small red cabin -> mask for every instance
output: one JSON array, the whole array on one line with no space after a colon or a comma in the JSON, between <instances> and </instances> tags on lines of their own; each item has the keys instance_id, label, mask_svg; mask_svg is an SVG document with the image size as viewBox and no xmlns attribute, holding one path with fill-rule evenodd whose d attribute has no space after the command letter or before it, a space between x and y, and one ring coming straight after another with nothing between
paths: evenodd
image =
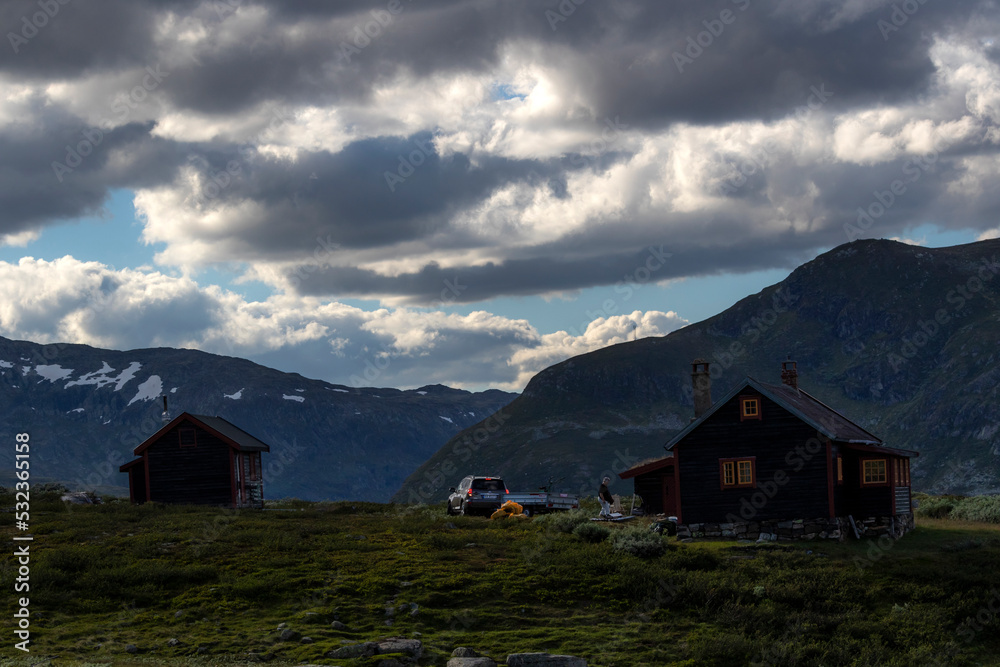
<instances>
[{"instance_id":1,"label":"small red cabin","mask_svg":"<svg viewBox=\"0 0 1000 667\"><path fill-rule=\"evenodd\" d=\"M709 364L700 358L692 364L695 419L666 445L667 456L642 463L619 474L622 479L633 479L636 494L643 498L648 512L676 516L685 533L696 537L721 535L755 539L764 534L777 538L843 537L847 533L900 536L913 527L909 462L918 452L888 447L877 437L799 387L795 361L783 362L780 385L772 385L747 377L717 402L712 402Z\"/></svg>"},{"instance_id":2,"label":"small red cabin","mask_svg":"<svg viewBox=\"0 0 1000 667\"><path fill-rule=\"evenodd\" d=\"M134 503L157 502L219 505L240 508L248 507L261 508L263 504L263 489L261 453L270 451L269 446L222 418L190 414L185 412L171 421L137 447L133 453L140 457L120 467L120 471L129 474L130 499Z\"/></svg>"}]
</instances>

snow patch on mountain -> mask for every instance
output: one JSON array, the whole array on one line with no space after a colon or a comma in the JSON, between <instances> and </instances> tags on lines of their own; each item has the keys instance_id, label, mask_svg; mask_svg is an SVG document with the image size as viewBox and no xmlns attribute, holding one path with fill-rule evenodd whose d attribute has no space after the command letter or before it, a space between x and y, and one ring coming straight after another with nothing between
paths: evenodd
<instances>
[{"instance_id":1,"label":"snow patch on mountain","mask_svg":"<svg viewBox=\"0 0 1000 667\"><path fill-rule=\"evenodd\" d=\"M299 402L300 403L304 402L305 398L301 396L292 396L285 394L283 394L282 398L286 400L290 400Z\"/></svg>"},{"instance_id":2,"label":"snow patch on mountain","mask_svg":"<svg viewBox=\"0 0 1000 667\"><path fill-rule=\"evenodd\" d=\"M453 420L447 417L439 415L440 419L441 419L453 424L454 423Z\"/></svg>"},{"instance_id":3,"label":"snow patch on mountain","mask_svg":"<svg viewBox=\"0 0 1000 667\"><path fill-rule=\"evenodd\" d=\"M8 362L3 360L0 360L0 368L11 368L15 365L11 362Z\"/></svg>"},{"instance_id":4,"label":"snow patch on mountain","mask_svg":"<svg viewBox=\"0 0 1000 667\"><path fill-rule=\"evenodd\" d=\"M163 387L161 378L157 375L152 375L144 382L139 385L137 394L129 401L128 406L140 400L145 401L154 400L162 394Z\"/></svg>"},{"instance_id":5,"label":"snow patch on mountain","mask_svg":"<svg viewBox=\"0 0 1000 667\"><path fill-rule=\"evenodd\" d=\"M34 371L44 379L54 383L55 382L69 377L74 371L73 369L65 369L57 364L54 365L37 365Z\"/></svg>"},{"instance_id":6,"label":"snow patch on mountain","mask_svg":"<svg viewBox=\"0 0 1000 667\"><path fill-rule=\"evenodd\" d=\"M242 393L245 388L241 388L241 389L234 393L228 395L224 394L223 397L229 399L236 400L240 400L242 397Z\"/></svg>"},{"instance_id":7,"label":"snow patch on mountain","mask_svg":"<svg viewBox=\"0 0 1000 667\"><path fill-rule=\"evenodd\" d=\"M65 388L81 385L94 385L98 388L114 383L115 385L115 391L119 391L123 386L135 377L136 373L141 369L141 362L131 362L129 366L116 376L109 375L117 371L106 362L102 362L102 369L85 374L76 380L71 381L66 384Z\"/></svg>"}]
</instances>

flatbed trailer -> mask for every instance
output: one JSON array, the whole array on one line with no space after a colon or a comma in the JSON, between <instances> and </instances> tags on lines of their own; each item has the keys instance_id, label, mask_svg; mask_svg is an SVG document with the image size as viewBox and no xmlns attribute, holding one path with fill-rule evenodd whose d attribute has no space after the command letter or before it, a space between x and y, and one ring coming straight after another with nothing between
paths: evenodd
<instances>
[{"instance_id":1,"label":"flatbed trailer","mask_svg":"<svg viewBox=\"0 0 1000 667\"><path fill-rule=\"evenodd\" d=\"M557 511L564 511L579 508L579 499L575 495L563 493L539 492L515 492L502 495L502 503L511 500L522 506L525 514L529 515L542 514Z\"/></svg>"}]
</instances>

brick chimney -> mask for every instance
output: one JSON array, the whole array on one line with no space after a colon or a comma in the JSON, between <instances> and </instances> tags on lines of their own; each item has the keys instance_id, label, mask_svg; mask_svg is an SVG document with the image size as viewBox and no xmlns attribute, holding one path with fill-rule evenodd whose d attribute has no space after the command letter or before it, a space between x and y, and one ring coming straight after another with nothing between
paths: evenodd
<instances>
[{"instance_id":1,"label":"brick chimney","mask_svg":"<svg viewBox=\"0 0 1000 667\"><path fill-rule=\"evenodd\" d=\"M699 357L692 362L692 381L694 410L695 420L710 409L712 405L711 390L711 381L709 369L709 362Z\"/></svg>"},{"instance_id":2,"label":"brick chimney","mask_svg":"<svg viewBox=\"0 0 1000 667\"><path fill-rule=\"evenodd\" d=\"M789 386L794 389L798 389L797 381L798 379L798 374L795 360L791 362L790 357L788 361L782 362L781 379L782 383Z\"/></svg>"}]
</instances>

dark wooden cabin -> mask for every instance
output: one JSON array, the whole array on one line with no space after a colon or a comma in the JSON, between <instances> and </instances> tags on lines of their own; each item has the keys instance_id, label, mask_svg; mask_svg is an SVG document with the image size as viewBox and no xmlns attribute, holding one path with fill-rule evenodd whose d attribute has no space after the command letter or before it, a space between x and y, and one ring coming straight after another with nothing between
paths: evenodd
<instances>
[{"instance_id":1,"label":"dark wooden cabin","mask_svg":"<svg viewBox=\"0 0 1000 667\"><path fill-rule=\"evenodd\" d=\"M871 518L891 518L894 525L912 526L910 487L910 460L917 452L887 447L880 439L798 387L796 362L784 362L781 385L768 384L748 377L715 403L711 402L708 363L698 359L693 365L696 418L666 445L668 456L640 464L620 474L623 479L633 478L635 489L650 511L676 516L680 524L731 524L740 522L785 521L844 518L844 524Z\"/></svg>"},{"instance_id":2,"label":"dark wooden cabin","mask_svg":"<svg viewBox=\"0 0 1000 667\"><path fill-rule=\"evenodd\" d=\"M251 507L258 508L263 506L262 452L270 452L269 446L222 418L182 413L133 450L138 458L121 466L120 471L129 474L130 499L134 503L155 502L219 505L237 508Z\"/></svg>"}]
</instances>

